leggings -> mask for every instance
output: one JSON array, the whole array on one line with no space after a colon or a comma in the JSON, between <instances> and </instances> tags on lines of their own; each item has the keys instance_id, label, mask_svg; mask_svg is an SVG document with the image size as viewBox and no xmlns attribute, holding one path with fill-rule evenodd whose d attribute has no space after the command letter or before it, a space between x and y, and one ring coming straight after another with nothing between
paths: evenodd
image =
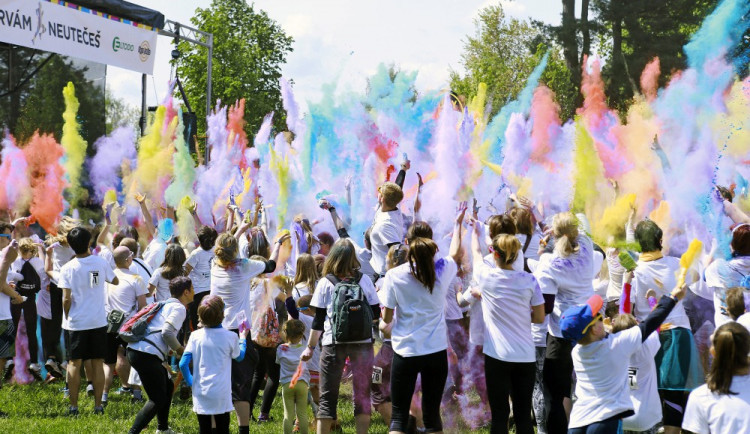
<instances>
[{"instance_id":1,"label":"leggings","mask_svg":"<svg viewBox=\"0 0 750 434\"><path fill-rule=\"evenodd\" d=\"M205 415L197 414L200 434L230 434L230 412L214 415ZM213 431L212 426L212 417L216 425L216 431Z\"/></svg>"},{"instance_id":2,"label":"leggings","mask_svg":"<svg viewBox=\"0 0 750 434\"><path fill-rule=\"evenodd\" d=\"M547 351L544 362L543 373L543 382L549 394L549 412L546 425L548 434L566 433L568 424L567 416L563 404L564 398L570 397L573 366L571 354L572 350L572 343L562 338L558 338L548 334L547 339Z\"/></svg>"},{"instance_id":3,"label":"leggings","mask_svg":"<svg viewBox=\"0 0 750 434\"><path fill-rule=\"evenodd\" d=\"M154 355L128 348L127 353L128 360L140 377L143 387L148 396L149 400L138 413L129 433L140 433L156 415L157 419L157 429L162 431L169 430L168 418L172 399L173 384L160 358Z\"/></svg>"},{"instance_id":4,"label":"leggings","mask_svg":"<svg viewBox=\"0 0 750 434\"><path fill-rule=\"evenodd\" d=\"M29 363L38 363L38 346L36 330L37 328L37 312L34 292L28 292L20 291L19 294L28 297L26 301L18 305L12 304L10 306L11 314L14 326L17 331L19 330L18 325L22 314L23 314L25 323L28 347L30 358Z\"/></svg>"},{"instance_id":5,"label":"leggings","mask_svg":"<svg viewBox=\"0 0 750 434\"><path fill-rule=\"evenodd\" d=\"M308 413L307 409L308 397L308 384L304 381L298 381L293 389L290 382L282 385L282 395L284 408L283 429L284 434L292 434L296 417L299 423L299 430L301 434L308 434Z\"/></svg>"},{"instance_id":6,"label":"leggings","mask_svg":"<svg viewBox=\"0 0 750 434\"><path fill-rule=\"evenodd\" d=\"M516 426L516 434L533 434L534 430L531 418L531 408L536 369L535 362L521 363L505 362L485 355L486 382L492 417L491 433L508 433L508 424L510 409L508 398L512 400L514 417Z\"/></svg>"},{"instance_id":7,"label":"leggings","mask_svg":"<svg viewBox=\"0 0 750 434\"><path fill-rule=\"evenodd\" d=\"M63 306L62 305L62 291L55 283L50 283L49 288L50 294L51 320L49 323L48 334L51 340L49 344L52 347L57 348L59 345L62 332ZM47 354L47 358L56 353L52 352Z\"/></svg>"},{"instance_id":8,"label":"leggings","mask_svg":"<svg viewBox=\"0 0 750 434\"><path fill-rule=\"evenodd\" d=\"M622 422L620 414L600 422L596 422L583 427L571 428L568 430L568 434L618 434L622 433Z\"/></svg>"},{"instance_id":9,"label":"leggings","mask_svg":"<svg viewBox=\"0 0 750 434\"><path fill-rule=\"evenodd\" d=\"M442 421L440 415L440 405L448 373L447 350L421 356L403 357L394 352L391 372L392 415L390 429L392 431L406 432L408 427L410 406L414 392L417 377L421 375L423 420L426 432L435 432L442 431Z\"/></svg>"},{"instance_id":10,"label":"leggings","mask_svg":"<svg viewBox=\"0 0 750 434\"><path fill-rule=\"evenodd\" d=\"M262 383L267 373L267 378L263 395L260 414L269 414L278 389L280 374L280 365L276 364L276 347L264 347L253 344L257 349L259 356L259 361L255 370L253 376L249 399L251 414Z\"/></svg>"},{"instance_id":11,"label":"leggings","mask_svg":"<svg viewBox=\"0 0 750 434\"><path fill-rule=\"evenodd\" d=\"M60 327L56 325L55 320L40 317L40 326L43 351L43 359L53 359L58 361L62 361L62 354L60 344Z\"/></svg>"},{"instance_id":12,"label":"leggings","mask_svg":"<svg viewBox=\"0 0 750 434\"><path fill-rule=\"evenodd\" d=\"M546 425L547 415L549 411L549 397L543 383L543 370L546 351L546 347L536 347L536 373L533 393L532 404L537 427L537 434L546 434Z\"/></svg>"},{"instance_id":13,"label":"leggings","mask_svg":"<svg viewBox=\"0 0 750 434\"><path fill-rule=\"evenodd\" d=\"M449 342L452 349L456 356L457 362L449 365L450 374L454 384L457 393L463 393L465 388L463 380L463 367L468 360L468 334L462 325L463 320L460 319L456 320L446 320Z\"/></svg>"}]
</instances>

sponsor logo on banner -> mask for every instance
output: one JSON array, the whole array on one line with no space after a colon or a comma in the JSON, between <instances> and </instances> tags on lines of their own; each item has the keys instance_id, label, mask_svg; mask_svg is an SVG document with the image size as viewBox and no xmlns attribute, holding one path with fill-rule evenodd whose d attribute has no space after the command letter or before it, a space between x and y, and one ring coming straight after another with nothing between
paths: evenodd
<instances>
[{"instance_id":1,"label":"sponsor logo on banner","mask_svg":"<svg viewBox=\"0 0 750 434\"><path fill-rule=\"evenodd\" d=\"M139 57L142 62L146 62L151 54L151 50L148 41L143 41L140 45L138 49Z\"/></svg>"}]
</instances>

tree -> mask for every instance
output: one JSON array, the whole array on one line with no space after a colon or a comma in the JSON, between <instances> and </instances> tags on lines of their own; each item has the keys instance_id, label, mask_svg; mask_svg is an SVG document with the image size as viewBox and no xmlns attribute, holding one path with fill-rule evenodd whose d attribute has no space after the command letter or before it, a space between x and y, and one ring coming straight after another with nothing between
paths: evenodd
<instances>
[{"instance_id":1,"label":"tree","mask_svg":"<svg viewBox=\"0 0 750 434\"><path fill-rule=\"evenodd\" d=\"M561 108L561 116L570 117L574 113L577 88L571 86L572 79L559 48L528 21L506 17L501 5L490 5L481 10L475 21L475 35L466 37L461 61L466 73L462 76L455 70L450 71L451 89L458 94L473 97L476 93L479 83L486 83L488 90L488 98L492 106L493 115L509 101L516 98L525 85L525 80L538 63L545 52L549 50L551 55L546 69L541 80L555 92L557 101Z\"/></svg>"},{"instance_id":2,"label":"tree","mask_svg":"<svg viewBox=\"0 0 750 434\"><path fill-rule=\"evenodd\" d=\"M115 129L122 126L129 126L138 132L141 113L138 107L128 104L124 99L115 97L108 89L105 94L105 111L106 133L109 134Z\"/></svg>"},{"instance_id":3,"label":"tree","mask_svg":"<svg viewBox=\"0 0 750 434\"><path fill-rule=\"evenodd\" d=\"M191 20L192 24L201 30L213 34L212 103L219 99L224 104L231 104L244 97L248 102L245 110L246 132L252 136L260 126L265 115L272 111L276 113L274 120L275 126L281 130L286 128L283 114L279 80L281 76L281 67L286 61L286 55L292 51L293 39L285 34L282 28L262 10L256 10L244 0L214 0L207 9L198 8ZM182 41L178 46L181 56L177 61L177 69L192 108L198 118L198 129L206 131L206 116L207 48Z\"/></svg>"}]
</instances>

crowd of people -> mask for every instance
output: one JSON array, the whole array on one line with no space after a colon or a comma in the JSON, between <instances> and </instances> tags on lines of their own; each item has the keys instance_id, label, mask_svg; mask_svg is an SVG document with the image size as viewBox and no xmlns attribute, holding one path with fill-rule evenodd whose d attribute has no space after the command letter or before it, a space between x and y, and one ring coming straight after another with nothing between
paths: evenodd
<instances>
[{"instance_id":1,"label":"crowd of people","mask_svg":"<svg viewBox=\"0 0 750 434\"><path fill-rule=\"evenodd\" d=\"M750 219L733 202L733 192L717 188L727 216L732 258L724 259L713 249L703 249L691 265L664 248L664 230L651 220L627 221L625 247L600 246L591 240L585 216L566 212L547 217L528 199L511 195L505 211L480 221L478 204L459 203L451 233L436 233L420 216L419 189L414 204L402 203L408 160L394 181L381 184L371 225L362 238L350 236L345 220L330 201L321 198L318 205L329 214L337 236L319 230L302 214L273 234L260 198L252 211L228 205L224 222L202 222L193 211L199 241L193 245L173 235L174 211L148 209L146 197L138 196L144 222L137 228L109 221L109 207L100 226L62 216L55 234L41 239L24 217L0 225L0 370L7 380L21 369L40 380L64 382L71 417L79 414L79 393L84 376L94 401L93 413L104 415L116 375L123 393L144 404L130 426L130 433L142 432L155 417L157 432L170 433L169 412L176 386L191 394L200 433L229 433L231 413L235 413L241 434L249 432L250 423L266 423L279 388L284 411L284 433L337 430L341 383L351 380L357 433L368 433L372 410L378 411L394 433L442 432L445 414L461 414L469 427L489 425L492 433L508 433L511 419L517 433L664 433L750 433L750 342L748 305L750 265ZM716 328L707 347L694 336L697 299L711 300ZM13 365L16 339L28 340L29 366ZM17 334L23 316L26 334Z\"/></svg>"}]
</instances>

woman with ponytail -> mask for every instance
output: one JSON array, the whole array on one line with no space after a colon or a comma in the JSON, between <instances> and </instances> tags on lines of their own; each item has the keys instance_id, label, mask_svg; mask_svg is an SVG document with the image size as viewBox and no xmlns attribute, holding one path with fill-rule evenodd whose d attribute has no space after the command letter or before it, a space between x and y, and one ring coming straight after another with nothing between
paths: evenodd
<instances>
[{"instance_id":1,"label":"woman with ponytail","mask_svg":"<svg viewBox=\"0 0 750 434\"><path fill-rule=\"evenodd\" d=\"M448 372L447 347L447 329L444 314L446 294L450 284L457 272L457 264L460 260L461 232L466 206L464 202L459 205L449 255L443 258L436 257L438 247L432 239L419 236L407 240L409 247L406 263L387 271L379 296L385 309L383 322L388 325L395 318L396 322L391 332L392 345L394 353L391 374L392 417L390 427L390 433L406 433L409 420L409 412L418 374L422 379L422 407L424 426L428 432L442 432L442 421L440 415L440 404Z\"/></svg>"},{"instance_id":2,"label":"woman with ponytail","mask_svg":"<svg viewBox=\"0 0 750 434\"><path fill-rule=\"evenodd\" d=\"M536 359L531 327L532 323L542 323L545 317L544 302L540 287L532 274L524 271L514 271L513 265L521 250L520 242L515 236L506 234L497 235L492 241L494 266L488 266L483 258L479 240L481 233L476 223L472 235L472 245L474 277L481 292L481 303L485 326L483 349L485 360L486 382L492 417L492 433L508 433L509 397L512 401L517 433L530 434L534 433L531 417L531 409L536 370Z\"/></svg>"},{"instance_id":3,"label":"woman with ponytail","mask_svg":"<svg viewBox=\"0 0 750 434\"><path fill-rule=\"evenodd\" d=\"M571 386L571 377L573 370L573 362L571 357L572 343L563 337L560 327L561 314L570 307L584 304L594 293L592 281L594 274L593 242L578 230L578 219L571 213L567 212L554 215L552 225L552 236L555 240L553 253L542 255L534 273L542 291L545 302L545 313L549 315L549 321L546 351L543 370L543 382L549 393L549 404L550 408L547 421L547 432L551 434L567 432L569 408L564 406L565 398L570 404Z\"/></svg>"},{"instance_id":4,"label":"woman with ponytail","mask_svg":"<svg viewBox=\"0 0 750 434\"><path fill-rule=\"evenodd\" d=\"M719 327L713 335L711 353L715 357L707 378L707 383L697 388L690 393L682 424L682 429L698 434L709 433L750 433L750 362L747 357L750 352L750 332L739 323L729 322Z\"/></svg>"}]
</instances>

